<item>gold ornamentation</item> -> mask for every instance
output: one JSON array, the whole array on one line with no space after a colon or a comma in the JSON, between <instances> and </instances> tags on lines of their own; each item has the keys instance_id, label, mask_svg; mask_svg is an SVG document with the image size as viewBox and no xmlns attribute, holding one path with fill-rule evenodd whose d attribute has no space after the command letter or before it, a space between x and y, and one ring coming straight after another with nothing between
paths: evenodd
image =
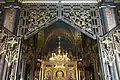
<instances>
[{"instance_id":1,"label":"gold ornamentation","mask_svg":"<svg viewBox=\"0 0 120 80\"><path fill-rule=\"evenodd\" d=\"M64 67L65 64L71 60L68 58L68 54L67 51L65 55L64 52L61 51L61 45L60 47L61 42L60 44L60 39L61 37L59 35L58 39L59 37L59 41L58 52L56 53L52 53L52 57L48 59L55 64L55 67ZM57 55L57 53L58 53L58 54Z\"/></svg>"},{"instance_id":2,"label":"gold ornamentation","mask_svg":"<svg viewBox=\"0 0 120 80\"><path fill-rule=\"evenodd\" d=\"M52 53L52 56L49 60L53 62L55 65L55 67L64 67L64 64L68 62L69 61L71 60L67 57L67 54L69 53L64 54L66 55L62 54L64 55Z\"/></svg>"}]
</instances>

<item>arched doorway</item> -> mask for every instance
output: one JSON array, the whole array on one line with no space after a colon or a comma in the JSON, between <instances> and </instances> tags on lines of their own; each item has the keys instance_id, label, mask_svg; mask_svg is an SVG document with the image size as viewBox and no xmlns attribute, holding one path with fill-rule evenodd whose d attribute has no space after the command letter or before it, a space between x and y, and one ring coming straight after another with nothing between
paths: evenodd
<instances>
[{"instance_id":1,"label":"arched doorway","mask_svg":"<svg viewBox=\"0 0 120 80\"><path fill-rule=\"evenodd\" d=\"M30 62L30 59L34 56L32 52L31 54L31 48L34 52L34 47L32 47L36 42L36 47L35 51L37 60L36 63L36 66L34 66L35 70L35 76L36 80L58 80L57 73L58 72L60 71L60 73L58 73L59 77L60 80L85 80L83 79L90 80L88 79L92 80L101 79L101 71L99 58L97 46L97 41L91 38L80 32L76 29L62 21L58 21L41 30L36 35L36 37L32 38L32 37L24 41L25 42L25 46L27 46L27 51L29 51L30 49L31 57L29 56L27 65L28 64L26 72L28 77L28 78L26 77L27 80L31 76L29 68L34 65L30 65L34 63L36 62L34 62L32 63L32 59ZM64 77L60 77L61 73L63 75L64 73ZM53 61L49 60L53 57ZM59 45L60 47L60 54L59 51ZM25 56L25 53L23 53L23 56ZM29 52L28 55L30 55ZM64 60L69 60L67 61ZM33 39L35 40L32 40Z\"/></svg>"}]
</instances>

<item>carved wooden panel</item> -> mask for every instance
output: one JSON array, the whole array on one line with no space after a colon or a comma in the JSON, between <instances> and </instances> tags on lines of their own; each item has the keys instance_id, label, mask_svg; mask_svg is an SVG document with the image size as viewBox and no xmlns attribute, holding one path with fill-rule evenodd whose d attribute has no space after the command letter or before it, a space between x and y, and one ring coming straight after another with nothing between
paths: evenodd
<instances>
[{"instance_id":1,"label":"carved wooden panel","mask_svg":"<svg viewBox=\"0 0 120 80\"><path fill-rule=\"evenodd\" d=\"M18 52L19 48L19 38L18 38L12 34L12 33L5 29L1 27L0 30L0 55L4 54L5 55L5 59L7 63L8 61L8 65L9 67L12 63L18 59L18 54L19 50Z\"/></svg>"},{"instance_id":2,"label":"carved wooden panel","mask_svg":"<svg viewBox=\"0 0 120 80\"><path fill-rule=\"evenodd\" d=\"M62 15L64 19L68 21L68 23L69 23L82 29L83 32L85 30L86 35L87 33L93 36L99 34L100 31L98 30L101 30L100 25L101 25L100 22L99 9L97 4L63 4L62 7Z\"/></svg>"},{"instance_id":3,"label":"carved wooden panel","mask_svg":"<svg viewBox=\"0 0 120 80\"><path fill-rule=\"evenodd\" d=\"M30 36L31 35L37 33L40 29L44 28L60 19L61 20L72 26L85 34L94 39L96 39L96 35L101 35L102 28L100 23L99 10L98 5L93 3L94 4L88 3L90 4L84 4L78 3L80 4L70 3L71 4L67 3L36 3L32 4L28 3L29 4L23 4L21 8L20 20L19 29L18 27L20 35Z\"/></svg>"},{"instance_id":4,"label":"carved wooden panel","mask_svg":"<svg viewBox=\"0 0 120 80\"><path fill-rule=\"evenodd\" d=\"M20 19L21 17L20 22L20 34L25 35L23 34L28 34L37 29L40 28L45 25L50 23L57 18L58 14L58 8L57 10L58 6L54 4L37 4L33 5L29 4L29 6L27 3L26 5L22 5L21 14Z\"/></svg>"}]
</instances>

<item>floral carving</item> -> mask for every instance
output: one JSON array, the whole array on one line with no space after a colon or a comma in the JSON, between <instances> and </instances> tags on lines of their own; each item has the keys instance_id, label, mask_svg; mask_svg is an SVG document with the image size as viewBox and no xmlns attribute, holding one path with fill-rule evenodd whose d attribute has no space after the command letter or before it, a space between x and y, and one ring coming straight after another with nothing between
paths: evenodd
<instances>
[{"instance_id":1,"label":"floral carving","mask_svg":"<svg viewBox=\"0 0 120 80\"><path fill-rule=\"evenodd\" d=\"M73 26L78 29L81 29L83 33L84 33L89 36L95 39L96 39L96 34L97 34L101 35L102 34L98 31L101 31L102 27L100 26L100 22L98 8L99 7L95 6L95 4L86 5L80 4L79 5L73 4L68 4L70 5L64 4L39 4L31 5L33 4L26 5L26 4L22 6L21 11L21 15L19 31L21 35L25 35L26 37L31 35L35 33L34 32L38 31L38 29L42 28L40 27L45 27L56 21L60 19ZM41 7L38 7L39 6ZM99 30L98 29L99 27Z\"/></svg>"},{"instance_id":2,"label":"floral carving","mask_svg":"<svg viewBox=\"0 0 120 80\"><path fill-rule=\"evenodd\" d=\"M116 54L120 54L120 27L118 26L116 27L111 31L105 35L101 38L100 39L101 54L101 56L103 59L103 63L105 76L105 80L111 80L111 75L109 65L110 67L114 65L113 64L115 61L115 56Z\"/></svg>"},{"instance_id":3,"label":"floral carving","mask_svg":"<svg viewBox=\"0 0 120 80\"><path fill-rule=\"evenodd\" d=\"M4 54L5 55L5 59L8 64L8 66L12 66L11 65L16 59L18 59L18 52L19 46L18 48L19 42L18 44L19 39L7 30L3 28L4 29L0 29L0 55Z\"/></svg>"},{"instance_id":4,"label":"floral carving","mask_svg":"<svg viewBox=\"0 0 120 80\"><path fill-rule=\"evenodd\" d=\"M35 27L38 28L36 27L41 26L52 19L54 19L55 18L57 14L55 10L45 11L47 10L41 10L39 11L36 10L29 12L29 14L28 18L29 16L28 23L29 21L29 26L28 30L30 31L34 30Z\"/></svg>"},{"instance_id":5,"label":"floral carving","mask_svg":"<svg viewBox=\"0 0 120 80\"><path fill-rule=\"evenodd\" d=\"M80 4L78 5L75 4L71 5L63 5L66 7L63 7L63 13L62 11L63 17L64 19L71 24L76 26L80 28L80 30L81 28L83 32L85 29L85 33L89 33L91 35L96 35L96 33L99 33L98 30L95 30L99 28L97 27L100 26L100 22L98 21L100 21L98 7L94 5L86 5Z\"/></svg>"},{"instance_id":6,"label":"floral carving","mask_svg":"<svg viewBox=\"0 0 120 80\"><path fill-rule=\"evenodd\" d=\"M19 27L19 34L22 35L28 36L32 34L32 33L34 34L33 32L38 30L40 28L46 25L48 25L53 22L57 19L58 13L57 5L53 5L49 4L47 5L40 4L36 5L32 6L34 5L23 5L21 9L21 13L20 15L21 17ZM42 7L37 7L38 5Z\"/></svg>"},{"instance_id":7,"label":"floral carving","mask_svg":"<svg viewBox=\"0 0 120 80\"><path fill-rule=\"evenodd\" d=\"M91 30L91 22L90 24L91 20L91 17L89 16L91 16L89 11L87 10L82 10L84 11L78 10L74 11L71 11L68 15L64 16L67 18L72 22L77 25L81 27L88 27L89 29L90 32Z\"/></svg>"}]
</instances>

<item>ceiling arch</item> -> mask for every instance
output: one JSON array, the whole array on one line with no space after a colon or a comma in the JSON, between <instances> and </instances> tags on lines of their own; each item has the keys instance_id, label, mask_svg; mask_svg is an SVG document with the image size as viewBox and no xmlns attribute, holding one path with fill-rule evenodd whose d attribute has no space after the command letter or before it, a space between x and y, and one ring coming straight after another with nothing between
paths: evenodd
<instances>
[{"instance_id":1,"label":"ceiling arch","mask_svg":"<svg viewBox=\"0 0 120 80\"><path fill-rule=\"evenodd\" d=\"M67 39L68 40L73 44L75 44L75 40L74 35L68 30L63 28L60 28L52 30L46 38L45 41L45 45L48 41L49 43L49 39L50 40L53 38L60 36Z\"/></svg>"}]
</instances>

